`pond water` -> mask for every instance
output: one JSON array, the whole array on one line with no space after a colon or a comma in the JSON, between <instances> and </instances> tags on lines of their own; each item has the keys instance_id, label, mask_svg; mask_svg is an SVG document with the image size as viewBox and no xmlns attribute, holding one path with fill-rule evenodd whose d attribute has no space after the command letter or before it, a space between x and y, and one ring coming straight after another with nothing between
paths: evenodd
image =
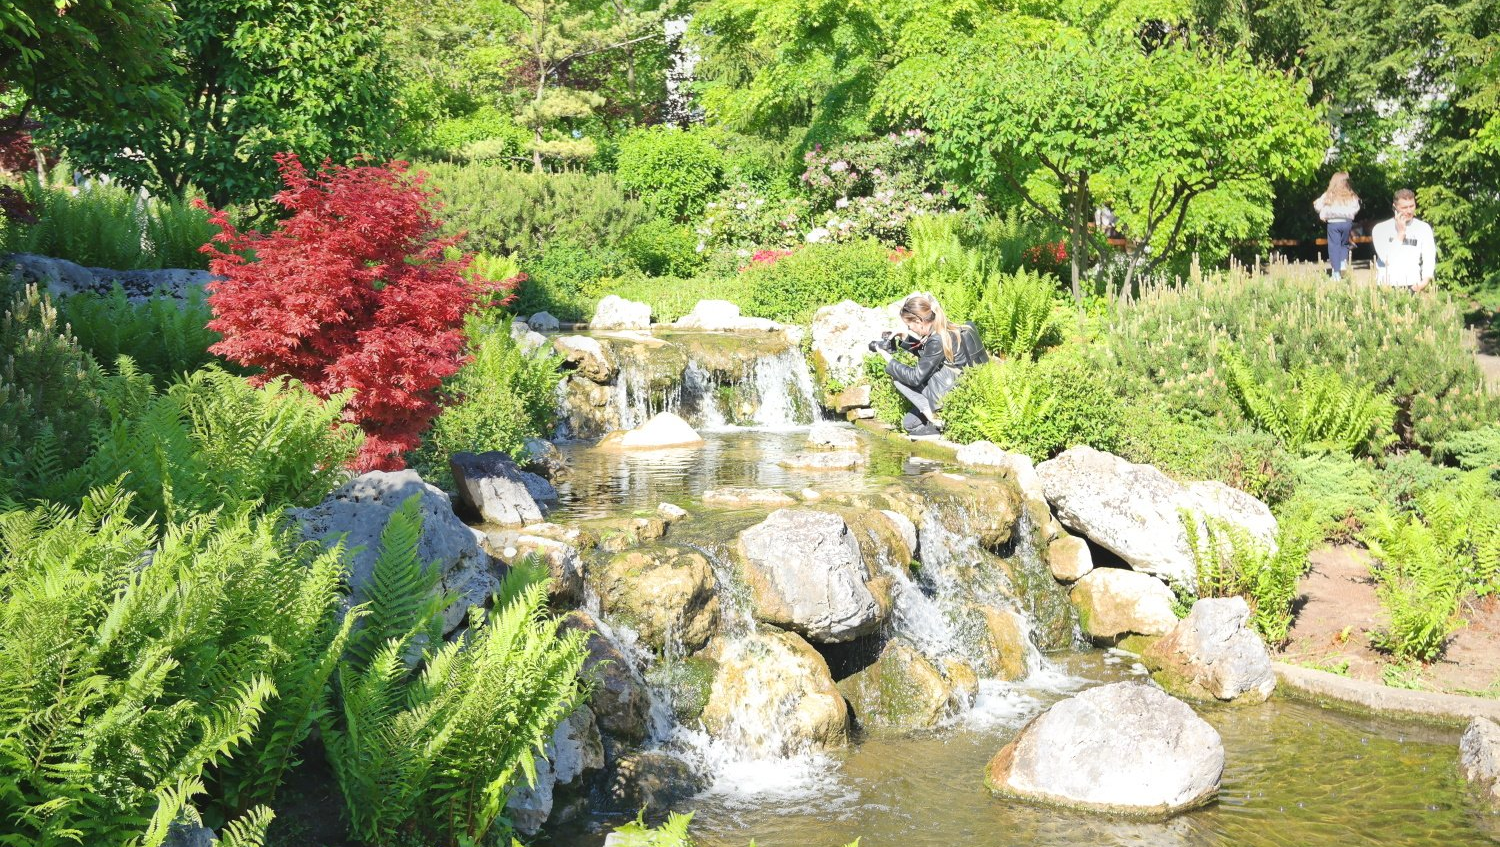
<instances>
[{"instance_id":1,"label":"pond water","mask_svg":"<svg viewBox=\"0 0 1500 847\"><path fill-rule=\"evenodd\" d=\"M984 766L1026 721L1057 700L1086 687L1138 676L1129 657L1092 650L1050 658L1050 670L1021 683L985 682L976 707L942 730L916 737L869 738L841 753L767 762L717 761L715 785L676 810L693 812L692 831L698 845L742 847L752 839L763 847L836 847L860 838L861 847L950 847L954 845L1012 845L1030 847L1117 845L1121 847L1284 847L1288 845L1447 847L1490 843L1488 831L1500 836L1500 819L1479 809L1457 771L1457 731L1356 716L1281 697L1254 707L1201 707L1197 711L1222 734L1227 761L1219 800L1207 807L1161 822L1071 812L994 798L983 787ZM552 843L574 847L599 845L606 831L575 831L555 833Z\"/></svg>"},{"instance_id":2,"label":"pond water","mask_svg":"<svg viewBox=\"0 0 1500 847\"><path fill-rule=\"evenodd\" d=\"M711 787L674 810L693 812L692 832L698 844L713 847L756 843L765 847L833 847L861 839L862 847L948 847L954 845L1205 847L1296 845L1447 847L1500 841L1500 817L1481 811L1457 772L1457 731L1351 715L1284 698L1253 707L1194 707L1221 733L1228 758L1220 795L1215 804L1168 820L1153 822L1065 811L992 798L983 787L984 765L1027 721L1058 700L1092 685L1144 677L1129 654L1090 649L1050 655L1021 683L984 680L975 706L936 730L912 736L870 736L837 753L755 761L690 727L674 726L656 741L711 778ZM861 434L870 464L860 471L812 472L783 468L779 461L806 448L807 429L761 430L729 429L706 432L703 448L632 453L603 452L582 444L561 445L572 467L551 521L585 522L654 510L659 502L674 502L694 512L694 518L673 529L674 543L692 545L721 565L738 531L761 519L765 512L706 509L697 501L706 489L757 486L795 493L810 488L825 494L873 490L901 476L923 474L943 466L911 456L900 442ZM553 831L542 839L560 847L595 847L622 818L601 816Z\"/></svg>"}]
</instances>

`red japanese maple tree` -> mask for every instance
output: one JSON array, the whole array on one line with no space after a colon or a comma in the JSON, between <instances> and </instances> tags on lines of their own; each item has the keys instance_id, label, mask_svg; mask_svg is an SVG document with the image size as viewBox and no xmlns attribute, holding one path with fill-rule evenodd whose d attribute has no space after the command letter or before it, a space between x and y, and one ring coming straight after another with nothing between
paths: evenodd
<instances>
[{"instance_id":1,"label":"red japanese maple tree","mask_svg":"<svg viewBox=\"0 0 1500 847\"><path fill-rule=\"evenodd\" d=\"M424 187L425 174L408 174L406 162L348 167L326 163L311 174L294 154L276 157L285 188L274 199L291 213L272 234L238 230L223 211L212 211L211 221L221 230L202 251L212 256L211 271L224 278L207 286L214 319L207 325L224 337L210 350L232 361L263 370L257 382L286 374L324 398L353 389L344 416L362 428L367 437L355 463L358 470L404 468L403 453L413 448L439 411L439 384L464 364L463 318L478 297L515 284L478 279L468 271L472 256L449 257L457 237L439 237L432 192Z\"/></svg>"}]
</instances>

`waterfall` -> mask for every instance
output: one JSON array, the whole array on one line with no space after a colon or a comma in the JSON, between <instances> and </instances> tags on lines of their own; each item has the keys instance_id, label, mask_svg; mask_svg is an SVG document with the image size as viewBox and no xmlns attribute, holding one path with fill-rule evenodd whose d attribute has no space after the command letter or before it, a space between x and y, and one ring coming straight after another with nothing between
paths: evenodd
<instances>
[{"instance_id":1,"label":"waterfall","mask_svg":"<svg viewBox=\"0 0 1500 847\"><path fill-rule=\"evenodd\" d=\"M754 363L753 379L760 402L754 418L756 424L763 427L786 428L811 423L817 402L812 378L803 356L797 348L789 348L774 356L758 358Z\"/></svg>"}]
</instances>

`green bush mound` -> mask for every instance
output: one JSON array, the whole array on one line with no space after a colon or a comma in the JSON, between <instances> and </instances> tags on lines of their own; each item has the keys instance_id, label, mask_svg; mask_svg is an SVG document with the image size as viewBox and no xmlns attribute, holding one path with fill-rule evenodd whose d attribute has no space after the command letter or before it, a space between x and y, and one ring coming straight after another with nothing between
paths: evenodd
<instances>
[{"instance_id":1,"label":"green bush mound","mask_svg":"<svg viewBox=\"0 0 1500 847\"><path fill-rule=\"evenodd\" d=\"M111 363L121 356L129 356L140 371L149 375L161 386L217 360L207 349L221 338L206 326L212 316L202 291L190 292L187 300L160 297L138 302L131 302L118 285L109 295L101 297L91 293L76 294L59 301L59 311L81 344L98 362Z\"/></svg>"},{"instance_id":2,"label":"green bush mound","mask_svg":"<svg viewBox=\"0 0 1500 847\"><path fill-rule=\"evenodd\" d=\"M675 220L688 220L702 213L709 197L720 188L725 166L724 155L701 134L667 126L639 128L625 135L619 142L616 176L623 188L639 195L646 204L668 218Z\"/></svg>"},{"instance_id":3,"label":"green bush mound","mask_svg":"<svg viewBox=\"0 0 1500 847\"><path fill-rule=\"evenodd\" d=\"M848 299L865 306L884 306L908 293L890 258L890 249L874 239L840 244L808 244L775 261L751 263L742 273L744 284L749 287L748 306L751 314L788 322L807 323L818 308Z\"/></svg>"},{"instance_id":4,"label":"green bush mound","mask_svg":"<svg viewBox=\"0 0 1500 847\"><path fill-rule=\"evenodd\" d=\"M967 369L946 399L941 415L949 438L962 444L986 439L1004 449L1023 453L1040 462L1078 444L1115 452L1121 443L1123 406L1098 373L1072 350L1060 350L1035 362L1024 359L997 360Z\"/></svg>"}]
</instances>

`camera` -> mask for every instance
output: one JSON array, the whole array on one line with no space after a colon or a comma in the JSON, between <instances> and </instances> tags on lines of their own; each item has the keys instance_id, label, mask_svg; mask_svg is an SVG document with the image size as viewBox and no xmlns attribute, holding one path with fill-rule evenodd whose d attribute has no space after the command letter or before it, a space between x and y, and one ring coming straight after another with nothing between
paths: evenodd
<instances>
[{"instance_id":1,"label":"camera","mask_svg":"<svg viewBox=\"0 0 1500 847\"><path fill-rule=\"evenodd\" d=\"M877 352L883 348L894 354L900 349L915 353L920 347L921 343L919 339L900 333L887 331L881 333L880 340L873 340L868 343L868 349L872 352Z\"/></svg>"}]
</instances>

